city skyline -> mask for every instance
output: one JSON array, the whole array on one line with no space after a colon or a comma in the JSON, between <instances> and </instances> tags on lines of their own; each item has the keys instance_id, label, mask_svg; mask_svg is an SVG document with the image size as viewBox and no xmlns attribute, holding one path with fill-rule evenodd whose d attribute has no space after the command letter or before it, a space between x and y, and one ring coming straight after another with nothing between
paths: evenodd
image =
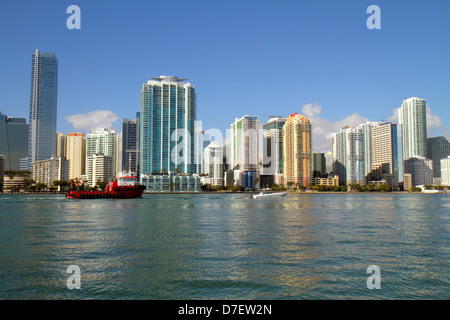
<instances>
[{"instance_id":1,"label":"city skyline","mask_svg":"<svg viewBox=\"0 0 450 320\"><path fill-rule=\"evenodd\" d=\"M288 2L278 8L266 1L258 2L256 9L250 3L242 4L239 12L232 12L234 1L226 4L187 1L174 6L158 3L152 5L151 17L156 24L168 16L181 19L194 31L192 37L179 35L177 24L170 26L154 39L155 44L166 45L167 50L158 51L137 40L147 16L138 9L138 4L119 2L103 6L80 1L82 20L81 30L70 30L65 26L67 2L41 1L39 6L30 2L26 8L7 1L0 12L5 43L10 49L0 54L8 64L3 66L5 76L1 78L0 110L11 117L28 119L26 101L29 97L29 55L36 49L55 53L59 59L58 106L58 132L88 132L103 127L119 132L122 118L132 119L139 110L139 89L148 76L162 74L189 78L198 93L198 120L203 121L203 129L216 128L224 132L235 117L250 114L258 116L262 124L273 114L285 116L295 112L302 113L311 120L313 131L313 151L327 151L331 149L331 133L346 125L354 126L369 120L399 122L393 112L399 108L404 98L417 96L427 100L427 120L429 137L442 135L449 139L448 91L450 68L446 58L450 53L450 45L444 41L449 23L443 14L449 6L445 1L429 5L399 1L394 4L384 1L378 1L382 14L382 29L368 30L365 23L368 16L364 10L372 3L362 1L336 4L327 1L321 4ZM401 54L404 42L420 43L420 50L409 50L407 55ZM422 21L405 22L397 17L418 14ZM184 45L181 54L172 42ZM185 15L187 8L191 9L189 17ZM102 10L112 14L106 18ZM434 38L426 34L441 34ZM7 33L11 28L18 32ZM232 18L236 25L229 24ZM150 5L141 3L144 8Z\"/></svg>"}]
</instances>

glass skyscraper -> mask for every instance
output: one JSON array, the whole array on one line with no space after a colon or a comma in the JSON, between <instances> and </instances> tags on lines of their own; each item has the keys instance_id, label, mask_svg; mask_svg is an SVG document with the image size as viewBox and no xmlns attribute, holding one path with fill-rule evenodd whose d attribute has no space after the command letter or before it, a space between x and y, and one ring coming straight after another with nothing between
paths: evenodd
<instances>
[{"instance_id":1,"label":"glass skyscraper","mask_svg":"<svg viewBox=\"0 0 450 320\"><path fill-rule=\"evenodd\" d=\"M168 172L177 170L181 173L191 174L195 173L194 154L194 137L196 114L196 96L195 87L185 80L170 76L153 77L143 85L141 92L140 133L140 169L143 174L150 174L163 171Z\"/></svg>"},{"instance_id":2,"label":"glass skyscraper","mask_svg":"<svg viewBox=\"0 0 450 320\"><path fill-rule=\"evenodd\" d=\"M138 112L135 119L132 120L128 119L122 119L122 166L121 171L136 174L137 172L137 167L139 159L139 129L140 113Z\"/></svg>"},{"instance_id":3,"label":"glass skyscraper","mask_svg":"<svg viewBox=\"0 0 450 320\"><path fill-rule=\"evenodd\" d=\"M32 55L31 88L29 122L30 126L28 160L30 165L35 162L49 159L56 154L56 132L57 110L57 82L58 62L55 54L51 53L40 52L37 48Z\"/></svg>"},{"instance_id":4,"label":"glass skyscraper","mask_svg":"<svg viewBox=\"0 0 450 320\"><path fill-rule=\"evenodd\" d=\"M283 174L283 127L287 120L281 116L270 116L268 122L263 125L263 174L268 175Z\"/></svg>"},{"instance_id":5,"label":"glass skyscraper","mask_svg":"<svg viewBox=\"0 0 450 320\"><path fill-rule=\"evenodd\" d=\"M0 154L4 155L5 157L4 169L16 171L19 170L28 169L28 168L21 167L22 160L27 158L28 152L29 125L26 123L26 119L22 118L12 118L0 113Z\"/></svg>"},{"instance_id":6,"label":"glass skyscraper","mask_svg":"<svg viewBox=\"0 0 450 320\"><path fill-rule=\"evenodd\" d=\"M401 127L403 143L403 160L407 160L411 157L419 156L423 157L427 157L427 133L426 110L426 100L417 97L413 97L408 99L404 99L401 107L399 111L399 124Z\"/></svg>"}]
</instances>

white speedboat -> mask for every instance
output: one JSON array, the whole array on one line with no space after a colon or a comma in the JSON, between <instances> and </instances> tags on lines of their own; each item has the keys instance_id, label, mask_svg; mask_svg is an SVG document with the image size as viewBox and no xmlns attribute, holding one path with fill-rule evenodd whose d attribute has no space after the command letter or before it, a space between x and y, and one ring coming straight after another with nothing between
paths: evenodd
<instances>
[{"instance_id":1,"label":"white speedboat","mask_svg":"<svg viewBox=\"0 0 450 320\"><path fill-rule=\"evenodd\" d=\"M253 199L267 199L278 198L282 198L286 196L287 194L287 192L281 192L271 193L264 191L263 191L258 194L252 196Z\"/></svg>"}]
</instances>

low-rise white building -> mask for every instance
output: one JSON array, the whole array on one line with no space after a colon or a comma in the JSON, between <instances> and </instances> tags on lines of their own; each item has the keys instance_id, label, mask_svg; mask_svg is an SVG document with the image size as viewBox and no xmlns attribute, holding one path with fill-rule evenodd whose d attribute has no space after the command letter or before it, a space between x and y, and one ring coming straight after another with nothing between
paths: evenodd
<instances>
[{"instance_id":1,"label":"low-rise white building","mask_svg":"<svg viewBox=\"0 0 450 320\"><path fill-rule=\"evenodd\" d=\"M32 163L32 178L35 182L44 183L49 187L53 185L53 181L60 180L68 180L69 172L69 161L64 158L60 157L53 157L50 159L36 162Z\"/></svg>"},{"instance_id":2,"label":"low-rise white building","mask_svg":"<svg viewBox=\"0 0 450 320\"><path fill-rule=\"evenodd\" d=\"M441 170L441 184L445 186L450 186L450 156L446 157L448 158L444 158L440 160Z\"/></svg>"}]
</instances>

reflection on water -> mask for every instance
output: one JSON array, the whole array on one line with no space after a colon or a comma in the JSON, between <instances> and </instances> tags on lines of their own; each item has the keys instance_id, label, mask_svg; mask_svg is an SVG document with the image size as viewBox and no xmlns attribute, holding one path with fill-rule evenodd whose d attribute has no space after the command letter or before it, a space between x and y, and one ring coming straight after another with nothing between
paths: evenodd
<instances>
[{"instance_id":1,"label":"reflection on water","mask_svg":"<svg viewBox=\"0 0 450 320\"><path fill-rule=\"evenodd\" d=\"M292 194L283 199L253 200L242 194L217 195L213 194L151 194L135 200L77 200L56 196L1 195L0 200L0 297L8 299L302 299L421 299L444 299L449 297L449 197L437 195L384 194ZM82 290L70 290L66 288L67 267L73 264L80 266L82 274ZM382 269L382 290L368 290L366 268L374 264Z\"/></svg>"}]
</instances>

